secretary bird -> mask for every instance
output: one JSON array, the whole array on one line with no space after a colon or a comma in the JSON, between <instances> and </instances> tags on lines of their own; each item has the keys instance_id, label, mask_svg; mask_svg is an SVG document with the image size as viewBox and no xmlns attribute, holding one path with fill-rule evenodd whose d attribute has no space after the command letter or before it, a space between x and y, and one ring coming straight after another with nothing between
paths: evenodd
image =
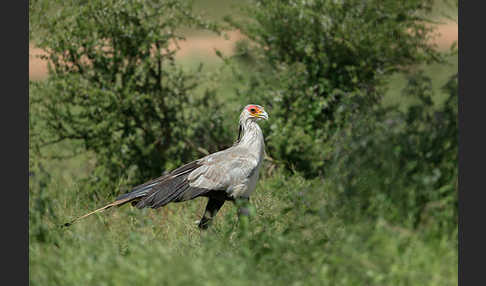
<instances>
[{"instance_id":1,"label":"secretary bird","mask_svg":"<svg viewBox=\"0 0 486 286\"><path fill-rule=\"evenodd\" d=\"M207 197L208 200L204 214L198 224L199 229L207 229L214 217L226 201L238 202L239 207L238 214L248 215L248 210L245 206L241 206L239 202L247 203L251 194L255 190L264 153L264 140L262 131L257 122L262 119L268 120L268 115L262 106L256 105L247 105L243 110L239 119L239 132L237 140L232 147L209 155L179 167L167 174L135 187L129 192L118 196L114 202L86 214L64 224L64 226L70 226L75 222L96 213L115 206L121 206L129 202L134 206L140 209L148 207L155 209L166 205L172 202L180 202L190 200L199 197Z\"/></svg>"}]
</instances>

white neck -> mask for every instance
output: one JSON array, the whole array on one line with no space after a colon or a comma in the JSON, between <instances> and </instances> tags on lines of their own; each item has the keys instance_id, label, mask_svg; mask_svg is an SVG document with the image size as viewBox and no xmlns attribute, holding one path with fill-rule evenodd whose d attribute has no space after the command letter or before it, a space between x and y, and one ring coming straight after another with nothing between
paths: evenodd
<instances>
[{"instance_id":1,"label":"white neck","mask_svg":"<svg viewBox=\"0 0 486 286\"><path fill-rule=\"evenodd\" d=\"M264 145L263 133L260 127L255 120L249 119L240 120L240 125L241 131L240 129L239 139L236 145L240 146L244 146L256 151L263 153Z\"/></svg>"}]
</instances>

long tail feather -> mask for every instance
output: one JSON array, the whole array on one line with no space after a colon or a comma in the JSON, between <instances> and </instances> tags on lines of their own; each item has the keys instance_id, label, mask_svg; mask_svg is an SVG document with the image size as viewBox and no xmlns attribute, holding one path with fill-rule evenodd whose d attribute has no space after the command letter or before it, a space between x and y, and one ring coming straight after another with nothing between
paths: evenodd
<instances>
[{"instance_id":1,"label":"long tail feather","mask_svg":"<svg viewBox=\"0 0 486 286\"><path fill-rule=\"evenodd\" d=\"M87 217L91 215L105 210L114 206L119 206L128 202L134 199L133 197L128 197L130 198L120 199L122 200L117 200L111 203L100 208L90 212L86 214L76 218L62 225L62 227L66 227L70 226L77 221Z\"/></svg>"}]
</instances>

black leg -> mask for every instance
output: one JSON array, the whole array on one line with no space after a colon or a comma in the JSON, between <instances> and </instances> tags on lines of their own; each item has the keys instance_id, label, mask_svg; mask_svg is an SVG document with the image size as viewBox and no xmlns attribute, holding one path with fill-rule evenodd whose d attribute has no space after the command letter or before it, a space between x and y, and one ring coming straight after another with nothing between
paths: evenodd
<instances>
[{"instance_id":1,"label":"black leg","mask_svg":"<svg viewBox=\"0 0 486 286\"><path fill-rule=\"evenodd\" d=\"M198 227L201 229L207 229L209 226L212 220L219 210L223 205L225 201L223 200L209 197L207 205L204 214L199 223Z\"/></svg>"}]
</instances>

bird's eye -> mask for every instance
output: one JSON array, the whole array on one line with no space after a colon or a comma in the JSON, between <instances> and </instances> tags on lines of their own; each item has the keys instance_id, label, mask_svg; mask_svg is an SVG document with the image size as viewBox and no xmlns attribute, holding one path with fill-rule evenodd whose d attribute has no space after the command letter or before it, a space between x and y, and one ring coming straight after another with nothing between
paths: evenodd
<instances>
[{"instance_id":1,"label":"bird's eye","mask_svg":"<svg viewBox=\"0 0 486 286\"><path fill-rule=\"evenodd\" d=\"M256 111L256 109L255 108L251 108L250 111L251 113L255 113Z\"/></svg>"}]
</instances>

